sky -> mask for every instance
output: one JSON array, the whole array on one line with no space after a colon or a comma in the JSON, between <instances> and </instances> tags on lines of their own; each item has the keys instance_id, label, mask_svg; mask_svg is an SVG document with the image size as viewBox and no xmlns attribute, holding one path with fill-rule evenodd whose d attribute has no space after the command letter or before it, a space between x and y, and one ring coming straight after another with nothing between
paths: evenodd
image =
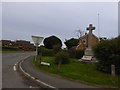
<instances>
[{"instance_id":1,"label":"sky","mask_svg":"<svg viewBox=\"0 0 120 90\"><path fill-rule=\"evenodd\" d=\"M118 4L118 35L120 35L120 1Z\"/></svg>"},{"instance_id":2,"label":"sky","mask_svg":"<svg viewBox=\"0 0 120 90\"><path fill-rule=\"evenodd\" d=\"M89 24L93 24L96 28L93 32L96 36L101 37L105 37L109 38L116 37L118 34L118 3L116 2L2 2L2 10L0 10L1 13L2 11L2 39L17 40L27 40L32 42L32 40L31 36L34 35L41 36L45 38L50 36L53 35L54 35L60 38L62 41L63 42L67 39L73 38L77 38L76 31L77 30L79 29L85 32L87 32L86 27L88 27ZM99 26L98 24L98 17L99 18ZM99 13L99 17L98 15Z\"/></svg>"}]
</instances>

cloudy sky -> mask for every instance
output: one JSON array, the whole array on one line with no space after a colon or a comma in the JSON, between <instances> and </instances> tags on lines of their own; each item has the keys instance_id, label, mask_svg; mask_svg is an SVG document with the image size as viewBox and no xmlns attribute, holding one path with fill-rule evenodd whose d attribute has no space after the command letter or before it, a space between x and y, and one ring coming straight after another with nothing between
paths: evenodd
<instances>
[{"instance_id":1,"label":"cloudy sky","mask_svg":"<svg viewBox=\"0 0 120 90\"><path fill-rule=\"evenodd\" d=\"M65 39L69 39L73 37L76 38L77 38L77 36L75 32L78 28L83 31L86 32L86 27L91 23L97 28L92 32L97 36L110 38L115 37L118 35L118 3L116 2L3 2L2 5L2 39L18 40L19 39L32 41L31 36L32 35L43 36L44 38L52 35L56 35L58 37L64 42ZM99 31L98 28L98 12L99 14Z\"/></svg>"}]
</instances>

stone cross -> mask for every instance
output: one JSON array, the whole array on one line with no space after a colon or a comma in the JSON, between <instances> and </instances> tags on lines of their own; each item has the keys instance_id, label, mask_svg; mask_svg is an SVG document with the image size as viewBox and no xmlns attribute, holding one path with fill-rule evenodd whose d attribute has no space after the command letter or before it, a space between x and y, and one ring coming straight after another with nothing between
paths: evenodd
<instances>
[{"instance_id":1,"label":"stone cross","mask_svg":"<svg viewBox=\"0 0 120 90\"><path fill-rule=\"evenodd\" d=\"M94 28L92 24L89 24L89 27L87 27L88 32L89 30L88 37L88 49L91 49L92 47L92 30L95 30L95 26Z\"/></svg>"}]
</instances>

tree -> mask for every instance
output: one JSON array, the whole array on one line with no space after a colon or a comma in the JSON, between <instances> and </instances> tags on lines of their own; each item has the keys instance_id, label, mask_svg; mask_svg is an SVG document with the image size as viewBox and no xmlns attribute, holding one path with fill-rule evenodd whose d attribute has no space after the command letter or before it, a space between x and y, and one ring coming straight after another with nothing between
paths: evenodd
<instances>
[{"instance_id":1,"label":"tree","mask_svg":"<svg viewBox=\"0 0 120 90\"><path fill-rule=\"evenodd\" d=\"M68 49L69 49L73 47L78 45L79 41L79 39L76 39L72 38L68 40L67 40L64 42Z\"/></svg>"},{"instance_id":2,"label":"tree","mask_svg":"<svg viewBox=\"0 0 120 90\"><path fill-rule=\"evenodd\" d=\"M83 32L82 30L78 28L79 29L75 30L75 32L78 38L79 38L84 34L84 30Z\"/></svg>"},{"instance_id":3,"label":"tree","mask_svg":"<svg viewBox=\"0 0 120 90\"><path fill-rule=\"evenodd\" d=\"M59 45L61 47L62 46L62 42L58 37L54 36L50 36L50 37L45 38L43 42L45 47L45 48L52 49L54 49L52 48L56 45Z\"/></svg>"}]
</instances>

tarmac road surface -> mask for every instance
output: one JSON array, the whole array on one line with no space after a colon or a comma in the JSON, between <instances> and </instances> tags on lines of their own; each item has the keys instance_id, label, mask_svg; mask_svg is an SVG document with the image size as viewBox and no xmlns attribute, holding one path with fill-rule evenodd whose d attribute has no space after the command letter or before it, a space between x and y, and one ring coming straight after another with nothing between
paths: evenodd
<instances>
[{"instance_id":1,"label":"tarmac road surface","mask_svg":"<svg viewBox=\"0 0 120 90\"><path fill-rule=\"evenodd\" d=\"M14 66L17 62L21 60L30 55L34 55L36 53L32 52L27 52L23 53L22 52L18 53L3 53L2 56L2 88L27 88L38 87L23 75L17 71L15 67Z\"/></svg>"}]
</instances>

